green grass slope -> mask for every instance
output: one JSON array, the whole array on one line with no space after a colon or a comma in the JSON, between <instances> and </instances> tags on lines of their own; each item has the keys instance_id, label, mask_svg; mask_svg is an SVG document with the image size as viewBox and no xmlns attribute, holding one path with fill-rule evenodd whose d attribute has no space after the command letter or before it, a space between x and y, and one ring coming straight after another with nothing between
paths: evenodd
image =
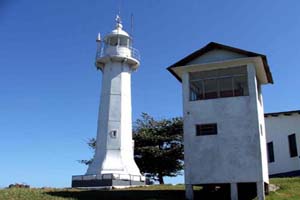
<instances>
[{"instance_id":1,"label":"green grass slope","mask_svg":"<svg viewBox=\"0 0 300 200\"><path fill-rule=\"evenodd\" d=\"M154 185L154 186L123 189L114 190L110 191L89 190L67 189L20 189L16 188L12 189L6 189L0 190L0 200L97 200L101 199L110 200L184 200L184 185L171 186L173 185ZM275 192L271 192L266 199L269 200L300 200L300 178L279 178L277 179L271 179L271 183L278 185L281 188ZM195 195L196 199L203 197L198 189ZM219 196L215 199L221 200L223 199Z\"/></svg>"},{"instance_id":2,"label":"green grass slope","mask_svg":"<svg viewBox=\"0 0 300 200\"><path fill-rule=\"evenodd\" d=\"M272 192L268 195L266 199L269 200L300 200L300 178L277 178L275 179L271 179L271 183L279 186L280 188L280 189L274 192Z\"/></svg>"}]
</instances>

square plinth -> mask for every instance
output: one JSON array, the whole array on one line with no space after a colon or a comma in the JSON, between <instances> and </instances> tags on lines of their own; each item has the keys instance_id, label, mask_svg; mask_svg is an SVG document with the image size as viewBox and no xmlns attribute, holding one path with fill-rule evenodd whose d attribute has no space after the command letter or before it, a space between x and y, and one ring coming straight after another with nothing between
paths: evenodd
<instances>
[{"instance_id":1,"label":"square plinth","mask_svg":"<svg viewBox=\"0 0 300 200\"><path fill-rule=\"evenodd\" d=\"M76 176L72 176L72 187L83 188L102 188L121 187L126 187L141 186L145 185L145 178L144 176L134 175L130 175L110 174L104 174L100 175L88 175Z\"/></svg>"}]
</instances>

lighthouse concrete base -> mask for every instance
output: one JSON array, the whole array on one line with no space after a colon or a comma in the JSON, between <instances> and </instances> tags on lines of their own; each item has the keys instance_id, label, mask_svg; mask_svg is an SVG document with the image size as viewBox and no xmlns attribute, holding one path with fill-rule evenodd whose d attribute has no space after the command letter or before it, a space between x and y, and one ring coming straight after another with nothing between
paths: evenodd
<instances>
[{"instance_id":1,"label":"lighthouse concrete base","mask_svg":"<svg viewBox=\"0 0 300 200\"><path fill-rule=\"evenodd\" d=\"M112 174L90 175L72 176L72 187L77 188L113 188L113 187L117 188L128 187L141 186L145 185L145 177L143 176L137 175L117 174Z\"/></svg>"}]
</instances>

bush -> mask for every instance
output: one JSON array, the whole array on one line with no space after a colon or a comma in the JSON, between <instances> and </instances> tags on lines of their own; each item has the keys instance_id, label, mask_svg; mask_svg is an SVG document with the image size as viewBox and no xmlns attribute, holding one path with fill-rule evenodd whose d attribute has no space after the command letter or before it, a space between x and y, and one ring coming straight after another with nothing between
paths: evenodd
<instances>
[{"instance_id":1,"label":"bush","mask_svg":"<svg viewBox=\"0 0 300 200\"><path fill-rule=\"evenodd\" d=\"M10 188L30 188L30 186L26 184L22 184L16 183L15 184L11 184L7 187Z\"/></svg>"}]
</instances>

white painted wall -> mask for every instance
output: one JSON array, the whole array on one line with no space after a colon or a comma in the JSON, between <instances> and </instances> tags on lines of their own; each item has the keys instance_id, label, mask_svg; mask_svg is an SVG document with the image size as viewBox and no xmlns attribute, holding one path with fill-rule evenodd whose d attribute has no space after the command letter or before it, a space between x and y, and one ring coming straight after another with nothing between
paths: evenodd
<instances>
[{"instance_id":1,"label":"white painted wall","mask_svg":"<svg viewBox=\"0 0 300 200\"><path fill-rule=\"evenodd\" d=\"M72 176L72 186L74 181L81 182L82 187L95 187L95 184L102 187L104 182L85 182L106 179L115 179L130 180L130 185L138 183L132 183L131 181L145 182L145 177L141 175L140 171L134 160L134 142L132 139L132 116L131 93L131 73L139 67L139 56L133 52L133 48L119 43L112 44L109 42L112 38L116 41L122 38L130 42L129 34L122 30L122 26L117 15L117 21L116 28L106 37L103 49L100 44L100 34L97 40L98 46L96 58L96 67L102 71L102 85L98 118L97 129L96 148L92 163L89 166L85 175L76 176ZM107 187L110 187L109 183L105 183Z\"/></svg>"},{"instance_id":2,"label":"white painted wall","mask_svg":"<svg viewBox=\"0 0 300 200\"><path fill-rule=\"evenodd\" d=\"M264 113L264 109L263 98L261 90L262 85L259 82L257 78L256 77L254 83L255 81L256 92L255 92L258 116L259 127L260 137L260 146L261 162L263 177L264 182L269 182L269 176L268 163L267 154L266 137L267 137L265 125Z\"/></svg>"},{"instance_id":3,"label":"white painted wall","mask_svg":"<svg viewBox=\"0 0 300 200\"><path fill-rule=\"evenodd\" d=\"M198 64L200 64L214 62L222 61L232 59L242 58L246 57L244 55L233 52L228 51L220 49L216 49L208 52L201 56L187 63L187 65Z\"/></svg>"},{"instance_id":4,"label":"white painted wall","mask_svg":"<svg viewBox=\"0 0 300 200\"><path fill-rule=\"evenodd\" d=\"M268 183L268 171L266 157L266 142L264 130L263 104L259 104L258 97L261 95L257 89L256 66L250 63L247 66L248 76L249 96L222 98L206 100L193 101L189 101L189 78L188 74L189 68L181 67L183 71L182 79L183 95L184 129L185 173L185 184L191 184L227 183L248 182L258 182L262 181ZM196 136L195 124L205 124L207 123L217 123L218 127L218 135ZM234 55L230 57L230 52L223 55L221 50L210 54L212 57L205 57L204 61L213 61L225 59L231 60L241 56ZM190 63L195 64L196 60L201 61L201 57ZM262 126L263 134L260 133L260 123ZM240 66L245 63L241 63L234 66ZM196 71L195 66L192 71Z\"/></svg>"},{"instance_id":5,"label":"white painted wall","mask_svg":"<svg viewBox=\"0 0 300 200\"><path fill-rule=\"evenodd\" d=\"M100 57L96 58L97 65L101 70L103 74L102 79L102 86L98 119L97 140L95 153L93 161L89 166L86 175L120 174L127 175L135 175L141 177L140 172L134 160L134 155L132 135L131 85L131 74L139 65L139 61L132 57L132 49L124 46L121 47L112 45L108 43ZM114 38L118 35L125 38L130 39L128 34L122 30L122 25L117 21L116 29L112 31L112 33L105 37L107 41L110 37Z\"/></svg>"},{"instance_id":6,"label":"white painted wall","mask_svg":"<svg viewBox=\"0 0 300 200\"><path fill-rule=\"evenodd\" d=\"M280 173L284 173L293 171L300 170L300 157L299 159L300 153L300 114L296 113L288 116L281 114L277 116L271 116L265 117L267 137L267 142L273 142L274 154L275 162L269 163L269 171L270 175L272 175ZM296 140L297 144L298 156L296 157L290 157L288 136L294 133L296 134Z\"/></svg>"},{"instance_id":7,"label":"white painted wall","mask_svg":"<svg viewBox=\"0 0 300 200\"><path fill-rule=\"evenodd\" d=\"M101 99L99 111L97 137L97 142L96 151L94 156L94 160L90 165L87 171L87 174L103 174L112 173L136 175L140 175L140 172L134 160L133 153L132 127L131 106L131 75L132 69L125 61L124 63L118 62L108 62L105 66L103 70L102 86ZM115 137L111 135L113 130L117 131L117 135Z\"/></svg>"}]
</instances>

